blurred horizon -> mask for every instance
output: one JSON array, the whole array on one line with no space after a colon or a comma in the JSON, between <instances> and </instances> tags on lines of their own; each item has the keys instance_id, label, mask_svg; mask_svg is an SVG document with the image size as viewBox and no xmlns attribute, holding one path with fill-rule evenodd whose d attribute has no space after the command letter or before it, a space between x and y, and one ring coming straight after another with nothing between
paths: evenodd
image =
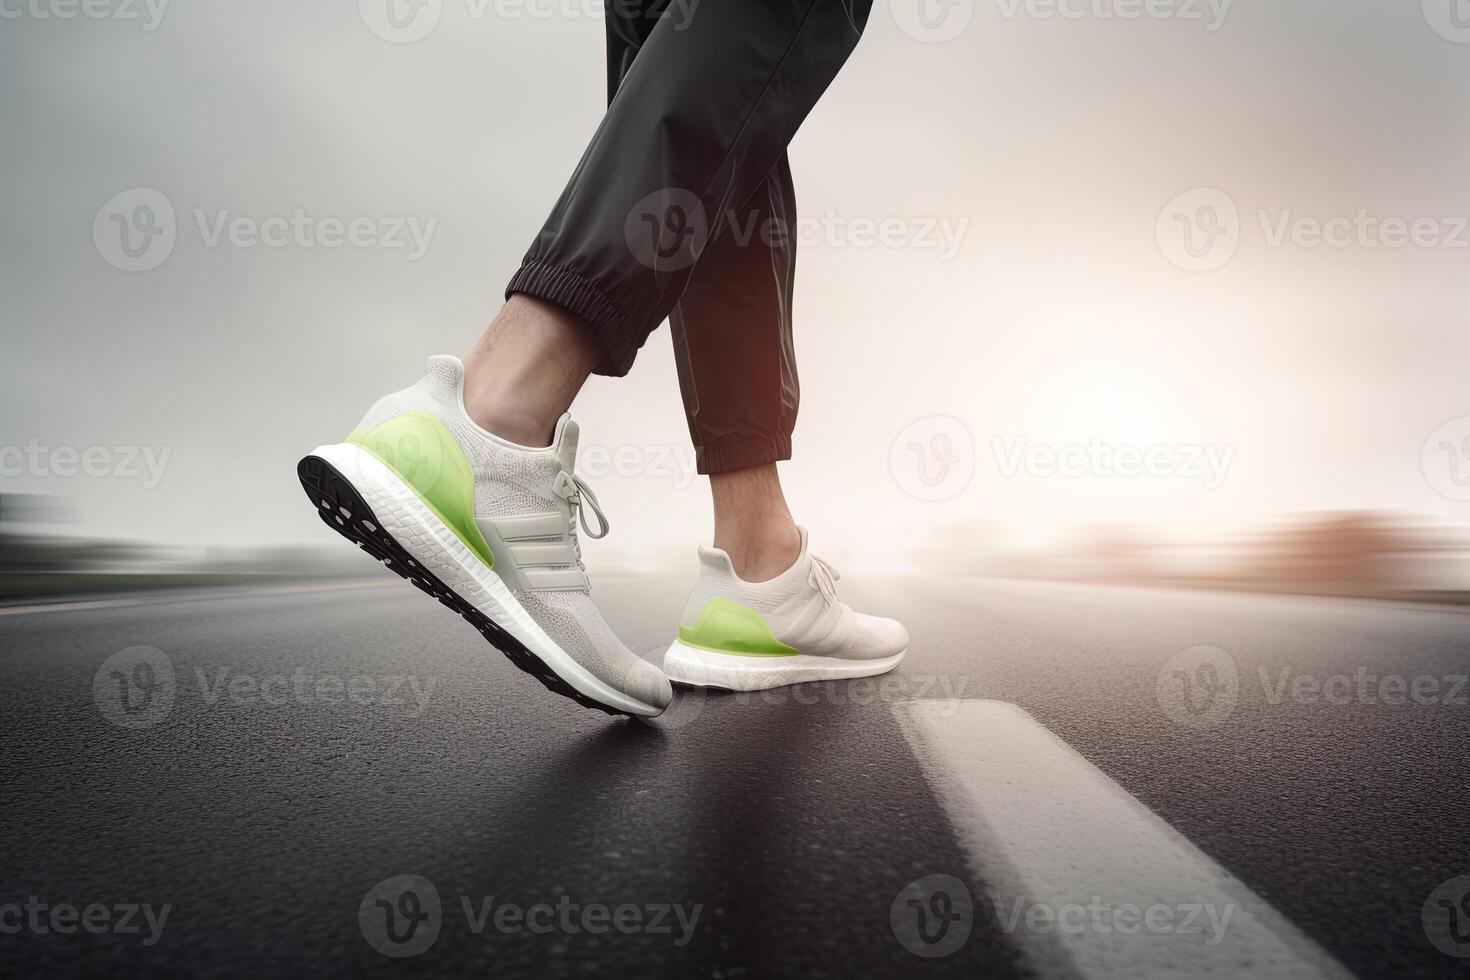
<instances>
[{"instance_id":1,"label":"blurred horizon","mask_svg":"<svg viewBox=\"0 0 1470 980\"><path fill-rule=\"evenodd\" d=\"M1268 523L1219 537L1191 538L1146 525L1096 525L1078 530L1050 546L1009 547L993 524L959 521L897 553L885 572L961 578L1009 578L1407 599L1470 603L1470 528L1446 526L1420 516L1379 512L1323 512L1281 515ZM169 585L188 585L192 579L368 578L375 575L374 563L348 549L320 541L281 545L171 545L136 540L90 538L69 516L65 500L37 495L0 495L0 598L48 594L48 582L65 583L54 592L106 590L165 576ZM673 577L694 567L693 555L667 551L604 562L591 570L595 581L629 575Z\"/></svg>"}]
</instances>

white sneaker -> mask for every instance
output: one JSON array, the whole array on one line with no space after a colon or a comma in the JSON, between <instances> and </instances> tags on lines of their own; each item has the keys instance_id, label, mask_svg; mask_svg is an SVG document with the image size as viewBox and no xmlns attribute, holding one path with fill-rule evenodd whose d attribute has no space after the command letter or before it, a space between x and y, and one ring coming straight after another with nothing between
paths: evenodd
<instances>
[{"instance_id":1,"label":"white sneaker","mask_svg":"<svg viewBox=\"0 0 1470 980\"><path fill-rule=\"evenodd\" d=\"M575 527L578 516L588 536L602 537L609 529L593 494L573 475L579 428L567 415L559 419L551 447L533 448L512 444L480 428L468 416L463 405L463 365L456 357L438 356L429 359L427 376L413 386L380 399L344 443L320 447L299 462L298 477L324 522L469 621L517 665L555 692L604 711L649 717L659 715L673 698L669 682L659 669L630 652L615 636L592 601ZM593 536L584 509L590 506L598 518L600 532Z\"/></svg>"},{"instance_id":2,"label":"white sneaker","mask_svg":"<svg viewBox=\"0 0 1470 980\"><path fill-rule=\"evenodd\" d=\"M836 570L809 552L807 531L801 530L801 553L792 567L771 581L751 584L737 577L727 552L706 546L699 549L701 573L682 614L679 636L665 653L664 670L672 681L685 685L753 691L810 681L874 676L894 669L906 654L909 638L905 627L893 620L856 613L836 596Z\"/></svg>"}]
</instances>

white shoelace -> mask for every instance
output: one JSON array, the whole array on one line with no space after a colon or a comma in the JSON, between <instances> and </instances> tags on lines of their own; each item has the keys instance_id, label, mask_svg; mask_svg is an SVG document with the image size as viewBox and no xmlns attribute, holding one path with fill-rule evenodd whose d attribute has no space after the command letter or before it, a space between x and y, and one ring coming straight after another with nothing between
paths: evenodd
<instances>
[{"instance_id":1,"label":"white shoelace","mask_svg":"<svg viewBox=\"0 0 1470 980\"><path fill-rule=\"evenodd\" d=\"M815 555L811 555L809 579L809 584L820 591L829 604L838 603L838 598L835 582L841 578L840 573L831 565Z\"/></svg>"},{"instance_id":2,"label":"white shoelace","mask_svg":"<svg viewBox=\"0 0 1470 980\"><path fill-rule=\"evenodd\" d=\"M578 566L584 568L577 530L579 522L583 532L591 539L600 539L606 536L610 529L610 524L593 491L582 479L562 469L553 483L554 492L568 503L571 509L570 522L570 534ZM598 519L599 532L594 533L588 523L587 514L588 505Z\"/></svg>"}]
</instances>

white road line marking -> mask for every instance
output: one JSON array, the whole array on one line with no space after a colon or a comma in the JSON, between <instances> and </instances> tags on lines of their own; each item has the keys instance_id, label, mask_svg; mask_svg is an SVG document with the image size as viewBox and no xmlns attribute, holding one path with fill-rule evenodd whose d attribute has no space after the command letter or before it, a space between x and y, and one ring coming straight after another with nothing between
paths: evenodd
<instances>
[{"instance_id":1,"label":"white road line marking","mask_svg":"<svg viewBox=\"0 0 1470 980\"><path fill-rule=\"evenodd\" d=\"M53 612L76 611L150 605L159 605L206 600L346 591L362 589L400 587L398 579L380 581L353 580L285 586L246 587L242 590L226 586L218 592L192 592L186 596L175 593L150 598L129 598L42 603L22 606L0 607L0 617Z\"/></svg>"},{"instance_id":2,"label":"white road line marking","mask_svg":"<svg viewBox=\"0 0 1470 980\"><path fill-rule=\"evenodd\" d=\"M50 612L111 608L140 605L143 601L135 599L124 599L120 600L103 600L81 601L50 603L22 606L0 607L0 617Z\"/></svg>"},{"instance_id":3,"label":"white road line marking","mask_svg":"<svg viewBox=\"0 0 1470 980\"><path fill-rule=\"evenodd\" d=\"M1351 974L1280 914L1021 708L994 701L920 701L895 704L895 713L980 874L995 889L989 910L1004 930L1015 935L1029 961L1042 975L1071 974L1091 980L1178 977L1344 978Z\"/></svg>"}]
</instances>

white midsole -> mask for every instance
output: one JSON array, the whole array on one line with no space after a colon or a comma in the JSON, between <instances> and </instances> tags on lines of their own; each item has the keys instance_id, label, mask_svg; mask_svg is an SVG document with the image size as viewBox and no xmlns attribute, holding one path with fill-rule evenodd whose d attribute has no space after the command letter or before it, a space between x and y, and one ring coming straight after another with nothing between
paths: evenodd
<instances>
[{"instance_id":1,"label":"white midsole","mask_svg":"<svg viewBox=\"0 0 1470 980\"><path fill-rule=\"evenodd\" d=\"M676 639L666 652L663 669L672 682L693 686L722 688L739 691L755 691L806 682L875 676L893 670L905 656L906 650L882 659L861 660L807 655L769 656L746 656L726 654L690 646Z\"/></svg>"},{"instance_id":2,"label":"white midsole","mask_svg":"<svg viewBox=\"0 0 1470 980\"><path fill-rule=\"evenodd\" d=\"M350 482L367 503L380 524L406 551L456 594L508 632L579 693L623 712L648 717L658 716L664 709L643 703L608 685L572 658L541 628L495 573L428 508L417 493L376 457L355 445L345 443L318 447L312 454L328 463Z\"/></svg>"}]
</instances>

